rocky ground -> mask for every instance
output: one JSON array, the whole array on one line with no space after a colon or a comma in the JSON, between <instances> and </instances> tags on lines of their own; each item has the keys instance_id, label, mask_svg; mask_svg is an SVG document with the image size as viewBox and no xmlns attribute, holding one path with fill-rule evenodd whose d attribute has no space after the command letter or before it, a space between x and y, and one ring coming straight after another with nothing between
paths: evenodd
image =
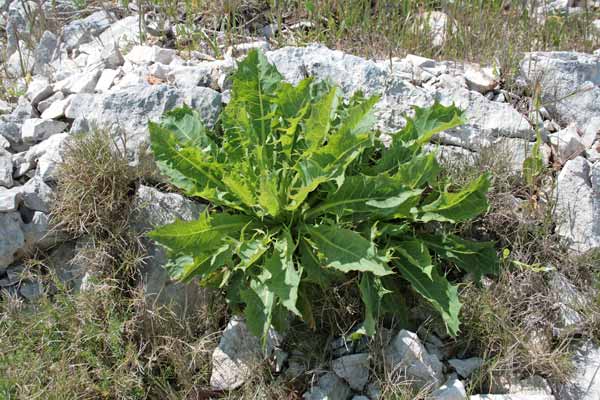
<instances>
[{"instance_id":1,"label":"rocky ground","mask_svg":"<svg viewBox=\"0 0 600 400\"><path fill-rule=\"evenodd\" d=\"M47 252L60 279L77 289L86 284L86 263L78 263L74 256L82 241L73 241L49 227L57 176L64 149L76 134L102 129L118 140L124 138L131 163L141 163L148 158L148 121L157 119L166 111L185 103L197 110L209 126L216 124L220 111L229 98L229 76L239 59L251 48L261 48L287 80L295 83L307 76L331 80L349 96L358 90L381 97L377 105L378 128L388 135L404 125L404 116L414 106L428 106L438 101L446 105L453 103L466 110L468 125L439 134L436 140L440 158L468 164L485 151L505 160L513 174L523 173L523 163L540 137L541 161L553 180L544 183L536 193L539 204L553 208L555 230L574 256L600 249L600 53L534 52L523 55L513 88L506 88L496 68L452 61L438 61L414 55L383 60L369 60L317 45L271 49L270 41L264 38L227 48L220 60L199 52L183 52L157 45L151 34L142 35L138 16L121 10L99 10L81 18L68 18L59 32L44 31L33 48L28 48L25 32L27 12L23 2L16 0L2 5L6 35L5 85L15 94L0 102L0 287L4 293L34 302L45 290L35 276L23 279L24 260L41 249ZM479 357L463 358L445 351L443 338L403 330L386 332L383 339L386 370L398 372L416 388L429 387L433 399L467 399L465 383L484 361ZM272 356L277 373L304 374L303 366L294 362L294 350L280 348L282 339L274 332L265 355L240 319L231 319L214 351L211 381L212 390L231 390L243 385L257 360ZM576 370L569 383L552 387L539 375L516 379L482 394L471 394L470 399L600 399L600 347L582 339L576 350ZM380 388L370 378L371 355L365 343L346 342L341 338L332 342L333 359L328 370L315 372L313 386L304 395L304 399L379 399ZM141 234L154 226L178 219L194 219L205 206L155 187L140 185L133 196L137 211L130 219L131 228ZM190 308L205 300L204 293L195 286L170 282L162 266L166 260L162 250L146 240L147 256L139 283L148 297ZM554 290L561 292L560 307L565 327L578 325L578 303L591 301L556 272ZM514 197L515 204L529 201Z\"/></svg>"}]
</instances>

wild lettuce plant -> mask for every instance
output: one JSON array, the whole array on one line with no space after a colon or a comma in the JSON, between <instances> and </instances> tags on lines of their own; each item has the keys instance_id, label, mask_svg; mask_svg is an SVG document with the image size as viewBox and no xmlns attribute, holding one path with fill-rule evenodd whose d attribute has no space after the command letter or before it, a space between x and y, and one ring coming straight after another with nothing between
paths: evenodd
<instances>
[{"instance_id":1,"label":"wild lettuce plant","mask_svg":"<svg viewBox=\"0 0 600 400\"><path fill-rule=\"evenodd\" d=\"M443 223L453 224L472 219L488 209L486 197L490 182L485 174L459 191L452 191L439 179L440 167L433 152L424 152L423 147L435 134L462 124L465 118L459 109L435 104L428 108L417 108L403 129L394 135L387 147L377 138L373 108L379 98L357 94L346 100L338 88L309 78L296 85L284 82L281 75L260 52L252 51L239 65L234 75L231 100L222 112L219 129L207 130L194 110L185 107L166 113L160 122L149 125L152 148L160 168L170 181L189 196L205 200L210 205L197 221L178 221L155 229L150 236L167 249L171 260L166 267L173 278L185 281L197 276L202 284L223 289L231 308L245 314L249 328L258 336L264 337L270 326L284 329L291 313L314 325L310 293L314 286L327 290L333 281L355 277L364 306L364 322L357 334L373 335L380 315L394 310L395 299L401 295L398 282L404 279L439 312L450 334L456 335L459 330L460 305L456 287L449 282L440 266L443 261L475 276L496 272L497 264L494 244L469 241L435 229Z\"/></svg>"}]
</instances>

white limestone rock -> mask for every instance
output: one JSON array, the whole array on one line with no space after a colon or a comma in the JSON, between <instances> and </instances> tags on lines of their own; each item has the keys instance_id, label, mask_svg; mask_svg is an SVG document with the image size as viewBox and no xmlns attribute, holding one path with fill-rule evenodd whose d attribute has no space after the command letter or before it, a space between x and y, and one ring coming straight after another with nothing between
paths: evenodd
<instances>
[{"instance_id":1,"label":"white limestone rock","mask_svg":"<svg viewBox=\"0 0 600 400\"><path fill-rule=\"evenodd\" d=\"M39 143L29 149L25 155L25 162L26 162L33 166L37 164L36 175L40 177L46 182L52 181L56 179L58 166L63 160L62 155L66 145L70 139L70 135L67 133L61 133L52 136L46 140Z\"/></svg>"},{"instance_id":2,"label":"white limestone rock","mask_svg":"<svg viewBox=\"0 0 600 400\"><path fill-rule=\"evenodd\" d=\"M551 144L560 163L563 164L569 160L574 158L580 155L586 151L586 147L583 143L576 126L577 125L573 123L561 130L553 134L548 135Z\"/></svg>"},{"instance_id":3,"label":"white limestone rock","mask_svg":"<svg viewBox=\"0 0 600 400\"><path fill-rule=\"evenodd\" d=\"M45 31L42 36L33 54L34 61L33 70L34 74L40 74L46 76L50 76L52 72L52 69L50 65L59 55L59 39L55 34L49 31Z\"/></svg>"},{"instance_id":4,"label":"white limestone rock","mask_svg":"<svg viewBox=\"0 0 600 400\"><path fill-rule=\"evenodd\" d=\"M42 113L41 118L49 120L50 119L57 119L61 118L65 116L65 112L71 101L73 95L71 95L66 98L58 100L54 102L46 109Z\"/></svg>"},{"instance_id":5,"label":"white limestone rock","mask_svg":"<svg viewBox=\"0 0 600 400\"><path fill-rule=\"evenodd\" d=\"M232 390L241 386L254 372L263 359L271 355L275 347L280 344L281 339L275 331L270 330L266 341L266 347L263 353L259 339L251 333L242 319L234 317L230 321L224 331L218 346L214 351L212 357L212 371L210 379L210 385L213 390Z\"/></svg>"},{"instance_id":6,"label":"white limestone rock","mask_svg":"<svg viewBox=\"0 0 600 400\"><path fill-rule=\"evenodd\" d=\"M25 238L22 229L22 220L19 212L0 212L0 270L5 268L13 262L15 258L15 254L22 248L25 242Z\"/></svg>"},{"instance_id":7,"label":"white limestone rock","mask_svg":"<svg viewBox=\"0 0 600 400\"><path fill-rule=\"evenodd\" d=\"M65 94L90 93L93 93L102 72L99 68L98 70L86 71L74 74L63 80L55 83L54 90L61 91Z\"/></svg>"},{"instance_id":8,"label":"white limestone rock","mask_svg":"<svg viewBox=\"0 0 600 400\"><path fill-rule=\"evenodd\" d=\"M351 390L346 383L332 372L329 372L319 378L318 385L314 387L303 395L303 400L346 400L351 394Z\"/></svg>"},{"instance_id":9,"label":"white limestone rock","mask_svg":"<svg viewBox=\"0 0 600 400\"><path fill-rule=\"evenodd\" d=\"M465 67L464 78L469 89L484 94L494 89L497 85L499 80L497 76L495 76L493 69L489 67L487 68L482 68L476 65L468 64Z\"/></svg>"},{"instance_id":10,"label":"white limestone rock","mask_svg":"<svg viewBox=\"0 0 600 400\"><path fill-rule=\"evenodd\" d=\"M16 211L21 201L22 187L19 186L8 189L0 186L0 213Z\"/></svg>"},{"instance_id":11,"label":"white limestone rock","mask_svg":"<svg viewBox=\"0 0 600 400\"><path fill-rule=\"evenodd\" d=\"M454 377L451 377L440 387L431 394L431 400L466 400L468 399L465 388L463 382Z\"/></svg>"},{"instance_id":12,"label":"white limestone rock","mask_svg":"<svg viewBox=\"0 0 600 400\"><path fill-rule=\"evenodd\" d=\"M54 93L52 86L46 78L36 78L29 84L26 95L29 100L34 107L41 101L46 99Z\"/></svg>"},{"instance_id":13,"label":"white limestone rock","mask_svg":"<svg viewBox=\"0 0 600 400\"><path fill-rule=\"evenodd\" d=\"M362 391L369 379L369 353L360 353L358 354L351 354L340 357L332 361L332 368L336 375L346 381L353 390L358 391Z\"/></svg>"},{"instance_id":14,"label":"white limestone rock","mask_svg":"<svg viewBox=\"0 0 600 400\"><path fill-rule=\"evenodd\" d=\"M415 333L405 330L401 330L388 346L384 355L386 364L389 371L396 376L400 375L406 377L412 381L412 385L418 388L428 387L435 389L442 385L444 381L443 366L437 357L428 353L425 347Z\"/></svg>"},{"instance_id":15,"label":"white limestone rock","mask_svg":"<svg viewBox=\"0 0 600 400\"><path fill-rule=\"evenodd\" d=\"M119 70L111 69L104 69L102 72L100 77L96 85L95 90L96 92L101 93L108 91L114 83L115 79L119 76L120 72Z\"/></svg>"},{"instance_id":16,"label":"white limestone rock","mask_svg":"<svg viewBox=\"0 0 600 400\"><path fill-rule=\"evenodd\" d=\"M463 378L467 378L475 371L480 368L483 364L483 359L476 357L465 359L452 359L448 360L448 364L457 372L459 376Z\"/></svg>"},{"instance_id":17,"label":"white limestone rock","mask_svg":"<svg viewBox=\"0 0 600 400\"><path fill-rule=\"evenodd\" d=\"M208 127L212 127L217 120L222 107L220 93L207 88L197 87L186 89L179 89L163 85L151 85L147 86L135 86L125 89L113 90L102 95L77 97L73 99L65 114L68 118L76 118L73 125L85 130L100 127L116 135L125 132L127 136L127 145L132 152L137 154L141 147L147 146L149 141L147 124L149 120L158 120L164 112L179 106L186 104L198 111L203 121ZM71 132L77 132L73 127ZM86 124L81 124L84 119Z\"/></svg>"},{"instance_id":18,"label":"white limestone rock","mask_svg":"<svg viewBox=\"0 0 600 400\"><path fill-rule=\"evenodd\" d=\"M35 176L24 184L21 188L21 197L24 205L29 209L35 211L40 211L47 214L49 212L53 194L53 190L38 176Z\"/></svg>"},{"instance_id":19,"label":"white limestone rock","mask_svg":"<svg viewBox=\"0 0 600 400\"><path fill-rule=\"evenodd\" d=\"M273 63L286 80L295 84L309 76L313 76L319 80L329 80L340 87L347 96L359 90L361 90L367 95L380 94L384 92L385 84L388 74L382 67L375 62L335 50L331 50L322 45L310 45L306 47L286 47L265 53L268 60Z\"/></svg>"},{"instance_id":20,"label":"white limestone rock","mask_svg":"<svg viewBox=\"0 0 600 400\"><path fill-rule=\"evenodd\" d=\"M63 132L67 128L67 124L63 122L39 118L34 118L24 121L22 128L22 140L26 142L38 142L46 139L53 135Z\"/></svg>"},{"instance_id":21,"label":"white limestone rock","mask_svg":"<svg viewBox=\"0 0 600 400\"><path fill-rule=\"evenodd\" d=\"M428 11L419 17L423 21L420 26L421 30L428 33L434 47L442 47L446 42L449 29L454 32L456 28L453 24L453 22L448 15L440 11ZM447 25L452 24L450 27Z\"/></svg>"},{"instance_id":22,"label":"white limestone rock","mask_svg":"<svg viewBox=\"0 0 600 400\"><path fill-rule=\"evenodd\" d=\"M600 347L590 341L579 344L576 350L574 358L575 366L575 374L572 380L568 383L560 387L557 395L559 400L596 400L600 398Z\"/></svg>"},{"instance_id":23,"label":"white limestone rock","mask_svg":"<svg viewBox=\"0 0 600 400\"><path fill-rule=\"evenodd\" d=\"M122 51L126 48L135 43L140 44L140 32L139 15L131 15L115 22L108 27L105 31L100 34L99 39L100 43L106 44L111 42L117 44L118 48Z\"/></svg>"},{"instance_id":24,"label":"white limestone rock","mask_svg":"<svg viewBox=\"0 0 600 400\"><path fill-rule=\"evenodd\" d=\"M42 114L43 116L43 112L49 108L54 102L61 100L63 100L65 97L62 92L57 92L52 95L46 99L40 102L37 106L38 112Z\"/></svg>"},{"instance_id":25,"label":"white limestone rock","mask_svg":"<svg viewBox=\"0 0 600 400\"><path fill-rule=\"evenodd\" d=\"M0 148L0 187L10 188L13 184L13 168L12 155L1 147Z\"/></svg>"},{"instance_id":26,"label":"white limestone rock","mask_svg":"<svg viewBox=\"0 0 600 400\"><path fill-rule=\"evenodd\" d=\"M530 86L539 85L543 102L553 118L563 125L574 123L581 132L585 144L589 147L594 141L600 128L600 56L574 52L535 52L526 54L520 66L521 73L526 79Z\"/></svg>"},{"instance_id":27,"label":"white limestone rock","mask_svg":"<svg viewBox=\"0 0 600 400\"><path fill-rule=\"evenodd\" d=\"M94 13L85 18L72 21L63 28L62 40L67 50L70 50L90 41L95 37L99 35L110 26L114 18L111 14L103 10Z\"/></svg>"},{"instance_id":28,"label":"white limestone rock","mask_svg":"<svg viewBox=\"0 0 600 400\"><path fill-rule=\"evenodd\" d=\"M141 268L141 278L140 285L149 304L173 306L173 310L183 316L185 312L196 310L201 307L207 295L207 291L194 282L187 284L172 281L164 267L167 262L165 250L153 241L143 237L142 241L146 250L147 255ZM137 191L133 203L133 211L130 219L132 229L141 236L155 227L174 222L178 219L186 221L196 220L204 208L201 204L193 202L178 194L170 193L163 193L153 188L145 186L140 186Z\"/></svg>"},{"instance_id":29,"label":"white limestone rock","mask_svg":"<svg viewBox=\"0 0 600 400\"><path fill-rule=\"evenodd\" d=\"M166 65L170 64L176 54L175 50L155 46L135 45L125 57L126 60L134 64L142 65L154 63L161 63Z\"/></svg>"},{"instance_id":30,"label":"white limestone rock","mask_svg":"<svg viewBox=\"0 0 600 400\"><path fill-rule=\"evenodd\" d=\"M600 165L596 163L592 165L584 158L580 156L567 162L558 176L555 194L556 203L554 218L557 224L557 233L567 241L572 251L576 253L583 253L600 246L600 226L597 222L600 217Z\"/></svg>"}]
</instances>

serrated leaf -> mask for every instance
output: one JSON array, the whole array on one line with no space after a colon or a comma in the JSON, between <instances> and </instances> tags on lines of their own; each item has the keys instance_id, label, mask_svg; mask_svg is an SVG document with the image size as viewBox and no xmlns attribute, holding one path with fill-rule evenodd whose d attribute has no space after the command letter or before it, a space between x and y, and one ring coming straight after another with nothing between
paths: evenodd
<instances>
[{"instance_id":1,"label":"serrated leaf","mask_svg":"<svg viewBox=\"0 0 600 400\"><path fill-rule=\"evenodd\" d=\"M326 224L316 226L306 226L306 229L312 241L323 256L324 260L326 266L332 268L345 272L355 271L370 272L377 276L382 276L391 274L394 272L388 267L389 257L379 254L374 243L366 239L359 234L353 231Z\"/></svg>"},{"instance_id":2,"label":"serrated leaf","mask_svg":"<svg viewBox=\"0 0 600 400\"><path fill-rule=\"evenodd\" d=\"M240 296L246 305L244 312L246 323L250 331L256 336L260 338L264 348L268 336L268 332L271 326L275 296L264 283L255 279L250 282L250 287L240 291Z\"/></svg>"},{"instance_id":3,"label":"serrated leaf","mask_svg":"<svg viewBox=\"0 0 600 400\"><path fill-rule=\"evenodd\" d=\"M304 136L307 146L306 152L311 152L320 147L328 136L331 127L331 123L338 105L341 94L338 88L335 87L330 90L328 94L324 96L318 101L311 106L311 112L305 123L306 127Z\"/></svg>"},{"instance_id":4,"label":"serrated leaf","mask_svg":"<svg viewBox=\"0 0 600 400\"><path fill-rule=\"evenodd\" d=\"M347 177L341 187L334 192L328 194L326 198L306 214L307 220L328 213L337 215L339 217L348 215L357 218L367 218L390 217L396 214L401 215L409 215L410 209L417 205L423 189L410 189L402 185L398 180L383 174L375 176L369 176L359 175Z\"/></svg>"},{"instance_id":5,"label":"serrated leaf","mask_svg":"<svg viewBox=\"0 0 600 400\"><path fill-rule=\"evenodd\" d=\"M429 248L442 258L453 263L465 272L472 273L476 281L479 281L482 275L497 275L499 271L499 263L496 252L495 245L493 242L477 242L462 239L454 235L424 235L423 238Z\"/></svg>"},{"instance_id":6,"label":"serrated leaf","mask_svg":"<svg viewBox=\"0 0 600 400\"><path fill-rule=\"evenodd\" d=\"M170 130L175 136L178 142L182 146L196 146L210 152L216 149L216 145L213 140L209 136L198 112L185 105L183 106L166 112L160 120L160 125L164 128Z\"/></svg>"},{"instance_id":7,"label":"serrated leaf","mask_svg":"<svg viewBox=\"0 0 600 400\"><path fill-rule=\"evenodd\" d=\"M414 140L420 145L427 143L434 135L441 132L461 125L465 123L464 113L454 105L448 106L444 106L436 101L432 106L423 108L419 107L414 107L414 117L407 120L407 125L399 134L403 141Z\"/></svg>"},{"instance_id":8,"label":"serrated leaf","mask_svg":"<svg viewBox=\"0 0 600 400\"><path fill-rule=\"evenodd\" d=\"M395 246L400 257L396 261L399 273L410 283L414 290L418 293L430 303L436 311L440 313L450 335L456 336L459 330L459 314L461 306L458 296L457 287L450 284L444 276L441 276L433 264L428 250L424 242L417 240L398 242Z\"/></svg>"},{"instance_id":9,"label":"serrated leaf","mask_svg":"<svg viewBox=\"0 0 600 400\"><path fill-rule=\"evenodd\" d=\"M359 284L359 288L362 301L365 307L365 314L364 321L361 327L353 334L353 338L363 334L370 337L375 336L377 320L379 319L383 297L391 292L384 287L379 278L369 273L363 273Z\"/></svg>"},{"instance_id":10,"label":"serrated leaf","mask_svg":"<svg viewBox=\"0 0 600 400\"><path fill-rule=\"evenodd\" d=\"M257 226L251 217L240 215L234 215L223 213L209 214L208 211L201 214L198 220L194 221L183 221L179 220L173 223L159 227L149 233L149 237L166 247L176 254L185 254L202 256L208 252L221 246L223 238L227 236L234 236L238 234L245 228L251 228Z\"/></svg>"},{"instance_id":11,"label":"serrated leaf","mask_svg":"<svg viewBox=\"0 0 600 400\"><path fill-rule=\"evenodd\" d=\"M323 290L330 286L333 275L330 271L328 271L321 267L321 264L310 245L304 237L299 244L300 252L300 258L304 272L306 273L305 282L313 283L319 285Z\"/></svg>"},{"instance_id":12,"label":"serrated leaf","mask_svg":"<svg viewBox=\"0 0 600 400\"><path fill-rule=\"evenodd\" d=\"M264 267L271 275L265 282L270 291L275 294L280 304L298 316L302 316L296 305L298 297L298 289L302 274L302 267L300 266L296 269L293 259L293 254L295 250L295 245L289 231L284 231L280 236L276 242L273 250L273 254L266 260Z\"/></svg>"},{"instance_id":13,"label":"serrated leaf","mask_svg":"<svg viewBox=\"0 0 600 400\"><path fill-rule=\"evenodd\" d=\"M235 126L236 122L242 122L242 130L233 131L240 135L245 135L250 142L261 145L265 143L271 132L271 126L268 116L271 111L271 106L274 102L275 92L282 80L282 77L274 66L270 64L264 55L256 50L251 50L243 61L239 63L236 71L233 76L232 95L231 100L225 111L226 116L234 109L233 120L228 117L227 122ZM247 117L240 119L240 112L245 113Z\"/></svg>"},{"instance_id":14,"label":"serrated leaf","mask_svg":"<svg viewBox=\"0 0 600 400\"><path fill-rule=\"evenodd\" d=\"M425 222L435 221L446 222L457 222L466 221L475 217L488 210L489 206L487 199L487 195L490 185L489 174L484 174L472 182L464 189L459 192L452 193L445 191L441 193L434 201L421 207L419 210L418 220Z\"/></svg>"}]
</instances>

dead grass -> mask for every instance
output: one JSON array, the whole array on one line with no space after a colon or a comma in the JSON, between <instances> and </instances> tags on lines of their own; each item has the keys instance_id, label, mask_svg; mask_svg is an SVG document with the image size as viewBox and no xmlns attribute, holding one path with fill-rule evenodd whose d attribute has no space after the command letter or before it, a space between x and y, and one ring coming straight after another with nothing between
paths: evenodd
<instances>
[{"instance_id":1,"label":"dead grass","mask_svg":"<svg viewBox=\"0 0 600 400\"><path fill-rule=\"evenodd\" d=\"M418 1L394 0L313 0L309 1L287 0L280 1L232 0L181 2L144 0L146 9L170 19L176 19L195 32L179 37L177 45L190 50L198 50L219 56L227 46L262 38L264 26L270 25L275 33L271 40L275 47L317 42L361 56L378 58L401 57L410 53L437 59L476 62L497 67L501 72L505 81L510 82L523 52L532 51L564 50L592 52L600 45L600 36L590 24L598 15L598 10L587 8L581 13L541 16L535 9L543 1L531 2L525 7L522 0L457 0L453 1L437 0ZM449 16L444 32L446 39L442 46L432 46L433 29L428 22L428 12L442 11Z\"/></svg>"},{"instance_id":2,"label":"dead grass","mask_svg":"<svg viewBox=\"0 0 600 400\"><path fill-rule=\"evenodd\" d=\"M57 193L52 212L52 219L56 228L69 233L75 237L86 235L102 236L121 229L126 225L131 196L135 188L136 172L130 167L124 150L115 143L107 133L97 131L90 134L79 136L70 141L65 150L63 162L59 167L58 176Z\"/></svg>"}]
</instances>

